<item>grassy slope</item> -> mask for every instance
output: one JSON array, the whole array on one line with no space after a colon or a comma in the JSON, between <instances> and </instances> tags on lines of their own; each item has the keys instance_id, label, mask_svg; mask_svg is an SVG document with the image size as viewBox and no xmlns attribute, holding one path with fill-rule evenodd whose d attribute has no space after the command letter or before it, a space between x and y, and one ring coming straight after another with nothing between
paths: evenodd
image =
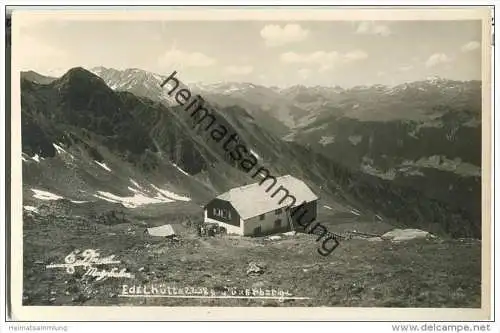
<instances>
[{"instance_id":1,"label":"grassy slope","mask_svg":"<svg viewBox=\"0 0 500 333\"><path fill-rule=\"evenodd\" d=\"M23 304L28 305L94 305L233 306L350 306L401 307L480 307L480 246L480 241L438 240L418 240L398 243L357 240L344 241L329 257L322 257L316 251L319 245L310 235L287 237L277 241L270 241L259 238L220 237L199 239L177 216L181 215L178 207L175 215L166 215L163 207L134 210L134 215L127 215L131 222L110 226L99 224L87 217L69 214L46 216L24 217L24 285ZM122 283L139 285L153 282L170 286L215 288L234 287L242 289L256 287L288 290L295 296L304 296L312 299L280 302L276 300L193 299L161 298L152 299L119 297ZM66 255L75 248L82 249L90 248L99 249L103 257L114 254L123 262L119 266L135 274L135 279L112 279L96 282L69 275L62 268L46 269L45 264L62 263ZM146 221L150 225L173 222L181 236L181 243L176 245L164 239L148 237L139 221ZM188 202L185 207L183 221L189 218L194 222L200 219L201 209ZM251 260L265 264L265 274L258 276L247 276L246 270ZM363 222L352 222L351 229L361 226ZM158 219L152 218L156 210Z\"/></svg>"}]
</instances>

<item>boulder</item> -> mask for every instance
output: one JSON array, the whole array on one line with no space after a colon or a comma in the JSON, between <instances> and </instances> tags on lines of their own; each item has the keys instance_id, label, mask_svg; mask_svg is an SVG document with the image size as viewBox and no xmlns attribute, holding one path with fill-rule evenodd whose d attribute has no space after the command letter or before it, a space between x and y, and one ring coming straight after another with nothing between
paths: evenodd
<instances>
[{"instance_id":1,"label":"boulder","mask_svg":"<svg viewBox=\"0 0 500 333\"><path fill-rule=\"evenodd\" d=\"M260 275L264 273L264 268L262 264L259 264L254 262L250 262L247 269L247 275Z\"/></svg>"},{"instance_id":2,"label":"boulder","mask_svg":"<svg viewBox=\"0 0 500 333\"><path fill-rule=\"evenodd\" d=\"M388 232L381 236L382 240L400 241L404 241L408 240L425 238L429 238L434 237L428 232L417 229L395 229Z\"/></svg>"}]
</instances>

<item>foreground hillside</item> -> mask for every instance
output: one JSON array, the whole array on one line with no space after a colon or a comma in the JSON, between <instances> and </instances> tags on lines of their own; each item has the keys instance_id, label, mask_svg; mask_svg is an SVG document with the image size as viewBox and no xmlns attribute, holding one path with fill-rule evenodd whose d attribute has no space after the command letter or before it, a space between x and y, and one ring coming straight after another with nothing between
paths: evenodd
<instances>
[{"instance_id":1,"label":"foreground hillside","mask_svg":"<svg viewBox=\"0 0 500 333\"><path fill-rule=\"evenodd\" d=\"M198 223L200 215L193 209L180 210L173 214L164 213L161 208L149 208L144 210L129 212L125 210L128 221L104 220L111 224L99 223L85 215L77 216L70 214L26 214L24 221L24 282L23 305L79 305L92 306L115 305L176 306L301 306L378 307L480 307L481 277L480 251L481 242L473 240L452 240L434 239L397 242L356 239L345 241L328 257L316 254L318 244L311 235L283 236L280 240L224 236L201 238L184 222ZM247 288L288 292L291 297L309 297L299 300L260 299L170 298L122 297L123 285L136 286L150 285L155 283L174 288L205 288L218 294L238 292ZM50 263L63 263L65 256L75 249L99 249L102 256L116 255L121 262L118 266L135 275L134 279L112 278L102 281L83 276L84 268L77 268L74 275L68 274L64 268L44 268ZM144 234L145 227L165 222L172 223L179 235L179 242ZM249 275L246 270L253 261L263 268L262 274ZM391 228L387 225L370 226L372 233L380 233ZM366 227L366 223L352 222L348 226L360 229ZM334 231L340 231L347 226L333 224L328 227ZM327 223L323 212L320 221Z\"/></svg>"}]
</instances>

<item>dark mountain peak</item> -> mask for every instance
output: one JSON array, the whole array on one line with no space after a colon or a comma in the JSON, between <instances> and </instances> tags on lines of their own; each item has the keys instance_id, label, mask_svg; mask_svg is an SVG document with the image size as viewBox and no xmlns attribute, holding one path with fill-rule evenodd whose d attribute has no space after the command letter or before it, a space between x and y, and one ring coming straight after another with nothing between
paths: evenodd
<instances>
[{"instance_id":1,"label":"dark mountain peak","mask_svg":"<svg viewBox=\"0 0 500 333\"><path fill-rule=\"evenodd\" d=\"M71 78L100 78L94 74L90 71L82 67L75 67L70 69L60 78L68 77Z\"/></svg>"},{"instance_id":2,"label":"dark mountain peak","mask_svg":"<svg viewBox=\"0 0 500 333\"><path fill-rule=\"evenodd\" d=\"M53 82L51 86L61 99L61 106L63 106L67 114L79 114L79 117L108 117L109 123L112 123L115 115L120 114L120 107L123 105L119 98L110 87L109 88L103 79L89 71L81 67L76 67L71 69L60 78ZM82 115L84 111L85 116Z\"/></svg>"},{"instance_id":3,"label":"dark mountain peak","mask_svg":"<svg viewBox=\"0 0 500 333\"><path fill-rule=\"evenodd\" d=\"M60 78L53 82L56 88L76 88L82 91L85 91L91 89L101 89L110 90L103 79L89 71L81 67L76 67L69 70Z\"/></svg>"}]
</instances>

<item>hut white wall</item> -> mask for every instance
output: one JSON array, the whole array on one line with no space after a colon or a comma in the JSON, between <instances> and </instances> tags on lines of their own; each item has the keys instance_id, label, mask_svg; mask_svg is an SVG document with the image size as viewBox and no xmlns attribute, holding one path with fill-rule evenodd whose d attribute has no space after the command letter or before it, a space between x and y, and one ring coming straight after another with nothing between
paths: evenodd
<instances>
[{"instance_id":1,"label":"hut white wall","mask_svg":"<svg viewBox=\"0 0 500 333\"><path fill-rule=\"evenodd\" d=\"M260 219L260 215L248 219L244 221L242 225L243 231L243 235L254 235L254 230L260 226L262 233L270 233L276 229L274 224L276 220L281 220L281 228L285 227L285 226L289 225L289 221L287 217L285 209L282 209L281 214L275 214L275 210L265 213L263 220Z\"/></svg>"}]
</instances>

